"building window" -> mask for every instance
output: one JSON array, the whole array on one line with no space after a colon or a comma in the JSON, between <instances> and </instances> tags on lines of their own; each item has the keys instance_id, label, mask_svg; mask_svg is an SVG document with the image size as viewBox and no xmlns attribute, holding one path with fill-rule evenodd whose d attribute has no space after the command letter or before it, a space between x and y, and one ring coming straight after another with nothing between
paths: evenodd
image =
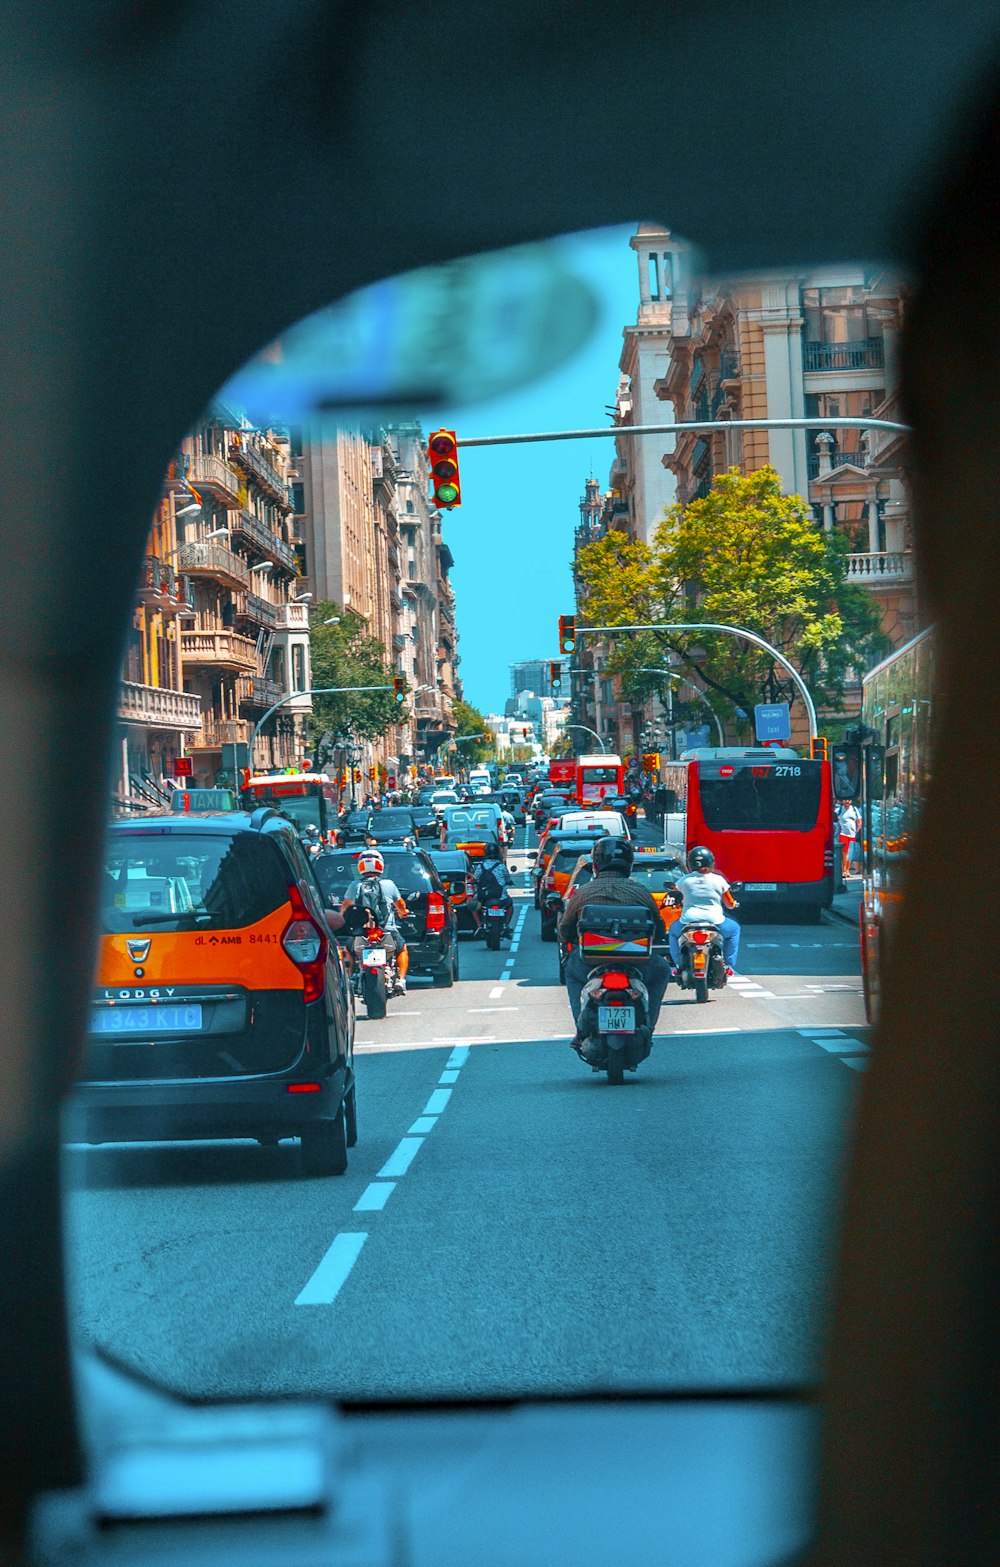
<instances>
[{"instance_id":1,"label":"building window","mask_svg":"<svg viewBox=\"0 0 1000 1567\"><path fill-rule=\"evenodd\" d=\"M648 285L651 300L657 301L660 296L659 288L658 261L655 253L650 253L647 259L648 275Z\"/></svg>"},{"instance_id":2,"label":"building window","mask_svg":"<svg viewBox=\"0 0 1000 1567\"><path fill-rule=\"evenodd\" d=\"M305 648L301 643L297 643L292 646L293 678L293 689L300 692L307 690L306 677L306 669Z\"/></svg>"},{"instance_id":3,"label":"building window","mask_svg":"<svg viewBox=\"0 0 1000 1567\"><path fill-rule=\"evenodd\" d=\"M295 514L300 515L305 512L304 493L304 485L301 481L292 483L291 489L293 508Z\"/></svg>"}]
</instances>

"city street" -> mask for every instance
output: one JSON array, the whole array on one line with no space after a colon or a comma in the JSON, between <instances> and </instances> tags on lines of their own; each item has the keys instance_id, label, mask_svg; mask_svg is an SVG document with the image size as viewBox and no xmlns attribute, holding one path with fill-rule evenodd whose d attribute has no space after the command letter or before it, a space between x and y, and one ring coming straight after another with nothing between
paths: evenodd
<instances>
[{"instance_id":1,"label":"city street","mask_svg":"<svg viewBox=\"0 0 1000 1567\"><path fill-rule=\"evenodd\" d=\"M745 924L737 979L703 1007L675 987L668 990L652 1055L619 1089L588 1070L568 1048L571 1024L553 945L540 942L521 849L509 857L519 872L514 942L496 954L465 938L460 984L443 992L417 981L379 1023L357 1018L359 1140L343 1178L302 1180L294 1144L266 1150L248 1143L69 1148L66 1157L73 1322L78 1334L160 1383L197 1395L324 1394L360 1399L802 1384L819 1377L843 1152L867 1054L855 932L829 915L822 926Z\"/></svg>"}]
</instances>

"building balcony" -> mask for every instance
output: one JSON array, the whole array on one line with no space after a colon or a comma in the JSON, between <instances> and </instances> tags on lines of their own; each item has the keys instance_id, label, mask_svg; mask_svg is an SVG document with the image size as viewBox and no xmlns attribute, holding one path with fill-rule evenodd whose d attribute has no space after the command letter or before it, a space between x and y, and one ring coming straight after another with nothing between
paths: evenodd
<instances>
[{"instance_id":1,"label":"building balcony","mask_svg":"<svg viewBox=\"0 0 1000 1567\"><path fill-rule=\"evenodd\" d=\"M866 466L864 454L860 448L848 450L835 446L829 449L830 467L823 471L823 476L836 470L848 466L863 472ZM808 454L808 474L810 479L817 479L821 473L821 462L823 454L819 449Z\"/></svg>"},{"instance_id":2,"label":"building balcony","mask_svg":"<svg viewBox=\"0 0 1000 1567\"><path fill-rule=\"evenodd\" d=\"M122 722L191 733L198 730L202 723L201 700L198 696L164 687L152 687L122 680L119 691L118 716Z\"/></svg>"},{"instance_id":3,"label":"building balcony","mask_svg":"<svg viewBox=\"0 0 1000 1567\"><path fill-rule=\"evenodd\" d=\"M281 701L287 693L283 684L267 677L255 676L240 682L238 695L240 706L264 710Z\"/></svg>"},{"instance_id":4,"label":"building balcony","mask_svg":"<svg viewBox=\"0 0 1000 1567\"><path fill-rule=\"evenodd\" d=\"M255 672L257 667L256 646L254 641L244 636L227 630L205 631L182 631L181 638L182 659L185 664L215 666L236 670Z\"/></svg>"},{"instance_id":5,"label":"building balcony","mask_svg":"<svg viewBox=\"0 0 1000 1567\"><path fill-rule=\"evenodd\" d=\"M188 482L197 488L208 491L228 505L238 504L243 483L238 473L219 456L198 454L192 457L187 472Z\"/></svg>"},{"instance_id":6,"label":"building balcony","mask_svg":"<svg viewBox=\"0 0 1000 1567\"><path fill-rule=\"evenodd\" d=\"M138 602L163 610L172 611L190 607L192 602L190 588L186 578L177 574L173 567L154 556L148 556L143 559L137 591Z\"/></svg>"},{"instance_id":7,"label":"building balcony","mask_svg":"<svg viewBox=\"0 0 1000 1567\"><path fill-rule=\"evenodd\" d=\"M232 443L229 449L230 461L253 479L287 511L292 511L293 503L289 487L277 470L261 453L258 449L244 440L240 439Z\"/></svg>"},{"instance_id":8,"label":"building balcony","mask_svg":"<svg viewBox=\"0 0 1000 1567\"><path fill-rule=\"evenodd\" d=\"M847 557L848 579L852 584L872 589L882 586L892 586L911 582L913 578L912 556L910 550L899 552L852 553Z\"/></svg>"},{"instance_id":9,"label":"building balcony","mask_svg":"<svg viewBox=\"0 0 1000 1567\"><path fill-rule=\"evenodd\" d=\"M238 512L229 512L229 525L232 535L241 537L251 548L274 563L280 565L293 575L297 569L295 553L291 546L264 522L243 507Z\"/></svg>"},{"instance_id":10,"label":"building balcony","mask_svg":"<svg viewBox=\"0 0 1000 1567\"><path fill-rule=\"evenodd\" d=\"M309 627L308 605L288 602L276 606L277 626L278 631L308 631Z\"/></svg>"},{"instance_id":11,"label":"building balcony","mask_svg":"<svg viewBox=\"0 0 1000 1567\"><path fill-rule=\"evenodd\" d=\"M836 343L804 342L803 347L803 371L846 371L882 369L884 365L884 347L882 338L869 338L858 342Z\"/></svg>"},{"instance_id":12,"label":"building balcony","mask_svg":"<svg viewBox=\"0 0 1000 1567\"><path fill-rule=\"evenodd\" d=\"M248 592L238 596L235 608L237 622L243 621L250 625L274 630L277 626L278 610L276 606L255 593Z\"/></svg>"},{"instance_id":13,"label":"building balcony","mask_svg":"<svg viewBox=\"0 0 1000 1567\"><path fill-rule=\"evenodd\" d=\"M209 578L220 581L231 587L248 589L250 584L250 574L246 563L230 549L214 542L194 542L181 545L178 551L178 564L181 570L189 575Z\"/></svg>"},{"instance_id":14,"label":"building balcony","mask_svg":"<svg viewBox=\"0 0 1000 1567\"><path fill-rule=\"evenodd\" d=\"M213 714L207 714L203 716L200 733L191 738L188 744L190 750L204 749L215 750L226 744L249 742L251 726L247 720L237 719L221 719Z\"/></svg>"}]
</instances>

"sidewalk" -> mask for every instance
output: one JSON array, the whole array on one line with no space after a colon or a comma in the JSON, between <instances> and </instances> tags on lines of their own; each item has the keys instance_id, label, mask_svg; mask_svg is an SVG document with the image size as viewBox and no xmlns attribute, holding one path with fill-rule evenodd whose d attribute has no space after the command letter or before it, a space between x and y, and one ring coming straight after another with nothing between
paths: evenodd
<instances>
[{"instance_id":1,"label":"sidewalk","mask_svg":"<svg viewBox=\"0 0 1000 1567\"><path fill-rule=\"evenodd\" d=\"M859 874L847 877L845 890L835 894L828 912L835 917L849 924L857 931L859 927L859 912L863 894L862 878Z\"/></svg>"}]
</instances>

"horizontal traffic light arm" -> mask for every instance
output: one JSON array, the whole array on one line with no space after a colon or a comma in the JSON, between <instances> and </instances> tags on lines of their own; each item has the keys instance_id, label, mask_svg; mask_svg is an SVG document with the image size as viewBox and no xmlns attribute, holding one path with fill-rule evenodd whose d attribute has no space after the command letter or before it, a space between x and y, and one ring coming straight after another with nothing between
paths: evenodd
<instances>
[{"instance_id":1,"label":"horizontal traffic light arm","mask_svg":"<svg viewBox=\"0 0 1000 1567\"><path fill-rule=\"evenodd\" d=\"M841 429L882 430L895 433L911 433L912 426L894 421L850 416L812 417L807 418L685 421L673 424L604 426L596 428L465 438L456 440L457 448L466 448L607 437L662 435L691 431L695 432L735 430L798 429Z\"/></svg>"}]
</instances>

